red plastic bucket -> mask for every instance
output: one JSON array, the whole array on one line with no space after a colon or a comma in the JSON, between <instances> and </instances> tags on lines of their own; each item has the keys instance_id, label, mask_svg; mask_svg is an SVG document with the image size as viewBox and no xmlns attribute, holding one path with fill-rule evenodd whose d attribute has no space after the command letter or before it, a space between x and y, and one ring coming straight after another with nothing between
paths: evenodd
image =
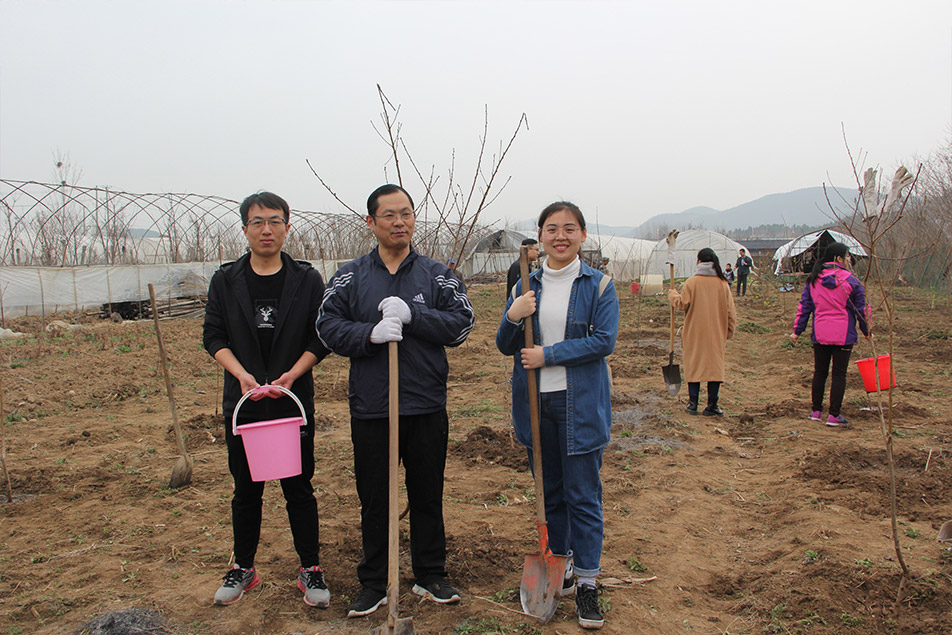
<instances>
[{"instance_id":1,"label":"red plastic bucket","mask_svg":"<svg viewBox=\"0 0 952 635\"><path fill-rule=\"evenodd\" d=\"M639 282L635 282L631 284L631 290L632 294L636 294L639 292L640 288L640 284Z\"/></svg>"},{"instance_id":2,"label":"red plastic bucket","mask_svg":"<svg viewBox=\"0 0 952 635\"><path fill-rule=\"evenodd\" d=\"M302 474L300 427L305 424L306 414L300 401L292 392L280 386L268 385L251 391L242 396L235 408L233 416L233 434L242 436L243 444L251 475L253 481L277 480ZM292 398L301 411L301 417L284 418L253 423L237 426L237 417L239 409L246 399L255 393L272 389L279 390Z\"/></svg>"},{"instance_id":3,"label":"red plastic bucket","mask_svg":"<svg viewBox=\"0 0 952 635\"><path fill-rule=\"evenodd\" d=\"M855 362L863 380L866 393L877 392L876 379L876 360L878 360L879 378L880 389L884 390L897 385L894 372L891 367L890 355L882 355L875 358L869 358L858 360Z\"/></svg>"}]
</instances>

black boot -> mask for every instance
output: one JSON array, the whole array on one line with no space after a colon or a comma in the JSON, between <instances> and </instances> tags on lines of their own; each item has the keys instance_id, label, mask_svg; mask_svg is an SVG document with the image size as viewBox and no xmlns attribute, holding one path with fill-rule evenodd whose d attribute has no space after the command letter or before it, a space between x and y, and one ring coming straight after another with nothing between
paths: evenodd
<instances>
[{"instance_id":1,"label":"black boot","mask_svg":"<svg viewBox=\"0 0 952 635\"><path fill-rule=\"evenodd\" d=\"M686 407L686 413L693 415L698 415L698 399L689 399L688 405Z\"/></svg>"},{"instance_id":2,"label":"black boot","mask_svg":"<svg viewBox=\"0 0 952 635\"><path fill-rule=\"evenodd\" d=\"M717 401L711 402L709 401L706 407L702 413L705 416L723 416L723 412L717 405Z\"/></svg>"}]
</instances>

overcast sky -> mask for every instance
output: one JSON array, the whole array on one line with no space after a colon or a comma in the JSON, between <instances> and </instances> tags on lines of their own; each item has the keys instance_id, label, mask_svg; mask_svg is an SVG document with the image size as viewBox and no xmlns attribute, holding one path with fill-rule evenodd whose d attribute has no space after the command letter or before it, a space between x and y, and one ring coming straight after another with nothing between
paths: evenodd
<instances>
[{"instance_id":1,"label":"overcast sky","mask_svg":"<svg viewBox=\"0 0 952 635\"><path fill-rule=\"evenodd\" d=\"M276 191L298 209L342 211L311 173L307 159L350 206L362 210L368 192L383 182L388 150L370 124L379 119L378 82L401 111L402 134L421 170L434 166L444 182L454 148L457 181L469 184L488 106L490 150L509 140L523 112L530 126L520 132L500 173L512 180L485 217L513 221L533 217L552 200L569 199L579 204L590 221L633 226L654 215L704 205L723 210L768 194L821 185L854 186L842 128L854 152L867 151L866 165L887 167L925 157L949 142L952 123L952 1L863 1L468 2L112 1L0 0L0 179L51 181L56 153L66 154L83 175L79 184L139 192L192 192L238 199L261 188ZM419 199L424 189L405 171L403 184Z\"/></svg>"}]
</instances>

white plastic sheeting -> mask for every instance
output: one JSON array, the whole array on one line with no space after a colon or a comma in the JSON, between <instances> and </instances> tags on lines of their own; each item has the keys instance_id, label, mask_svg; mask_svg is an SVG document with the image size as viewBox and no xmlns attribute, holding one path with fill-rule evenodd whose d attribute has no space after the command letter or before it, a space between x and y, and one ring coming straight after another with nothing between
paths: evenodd
<instances>
[{"instance_id":1,"label":"white plastic sheeting","mask_svg":"<svg viewBox=\"0 0 952 635\"><path fill-rule=\"evenodd\" d=\"M636 280L642 275L649 254L654 246L654 241L600 234L589 233L581 248L586 251L600 249L602 257L609 258L608 273L616 280ZM479 244L463 263L461 269L464 275L468 276L481 273L498 273L508 271L511 264L519 258L518 246L525 237L537 238L537 232L533 230L522 231L510 230L501 230ZM489 247L496 248L500 246L506 247L507 251L480 251Z\"/></svg>"},{"instance_id":2,"label":"white plastic sheeting","mask_svg":"<svg viewBox=\"0 0 952 635\"><path fill-rule=\"evenodd\" d=\"M645 271L647 260L655 245L654 241L632 238L590 233L582 248L589 249L600 247L602 256L610 259L607 266L608 273L617 281L625 281L638 280Z\"/></svg>"},{"instance_id":3,"label":"white plastic sheeting","mask_svg":"<svg viewBox=\"0 0 952 635\"><path fill-rule=\"evenodd\" d=\"M681 232L677 238L675 253L675 278L685 278L694 275L696 269L698 252L703 248L708 247L714 250L718 257L722 270L728 262L733 266L739 256L739 250L743 247L749 256L751 252L742 244L722 234L707 230L692 229ZM668 247L665 238L657 241L648 259L647 274L661 274L666 281L670 276L666 259Z\"/></svg>"},{"instance_id":4,"label":"white plastic sheeting","mask_svg":"<svg viewBox=\"0 0 952 635\"><path fill-rule=\"evenodd\" d=\"M784 260L798 256L812 247L826 231L836 242L846 244L851 254L855 256L867 257L867 254L861 244L849 235L829 229L825 229L801 236L783 245L777 249L773 257L776 262L775 273L779 275L789 263Z\"/></svg>"},{"instance_id":5,"label":"white plastic sheeting","mask_svg":"<svg viewBox=\"0 0 952 635\"><path fill-rule=\"evenodd\" d=\"M40 314L97 307L109 303L145 301L149 299L148 284L153 283L158 303L176 298L202 296L206 293L210 279L219 266L218 262L196 262L176 264L126 266L55 267L0 267L0 309L5 317ZM326 281L343 261L310 261Z\"/></svg>"}]
</instances>

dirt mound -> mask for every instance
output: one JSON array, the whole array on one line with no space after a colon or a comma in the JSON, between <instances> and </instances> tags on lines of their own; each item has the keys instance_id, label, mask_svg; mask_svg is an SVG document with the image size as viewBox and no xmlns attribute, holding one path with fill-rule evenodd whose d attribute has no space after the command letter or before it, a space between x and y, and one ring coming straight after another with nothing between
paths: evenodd
<instances>
[{"instance_id":1,"label":"dirt mound","mask_svg":"<svg viewBox=\"0 0 952 635\"><path fill-rule=\"evenodd\" d=\"M874 562L869 560L843 561L838 555L808 551L807 555L794 564L789 557L774 559L762 575L743 573L732 576L717 576L708 591L734 603L738 612L756 620L765 615L770 619L764 633L829 633L860 632L865 633L896 632L894 609L899 580L898 567L888 562ZM908 583L906 598L901 608L903 628L897 632L921 634L946 632L940 626L945 620L952 598L949 587L936 585L934 580L924 579Z\"/></svg>"},{"instance_id":2,"label":"dirt mound","mask_svg":"<svg viewBox=\"0 0 952 635\"><path fill-rule=\"evenodd\" d=\"M525 448L517 442L511 432L495 430L487 426L479 426L469 432L464 440L451 446L449 452L453 455L466 460L471 464L487 463L501 465L519 471L527 471L529 467L527 454Z\"/></svg>"},{"instance_id":3,"label":"dirt mound","mask_svg":"<svg viewBox=\"0 0 952 635\"><path fill-rule=\"evenodd\" d=\"M885 448L867 448L853 445L849 447L827 448L809 452L800 459L797 477L821 482L825 500L880 517L889 513L889 475ZM919 518L940 520L936 506L945 507L948 502L948 492L952 490L952 453L942 450L931 453L922 451L894 450L896 474L898 505L909 520L915 520ZM941 513L948 515L947 507Z\"/></svg>"},{"instance_id":4,"label":"dirt mound","mask_svg":"<svg viewBox=\"0 0 952 635\"><path fill-rule=\"evenodd\" d=\"M155 611L134 608L112 612L94 619L80 627L73 635L177 635L184 631L171 630L167 627L165 618Z\"/></svg>"}]
</instances>

